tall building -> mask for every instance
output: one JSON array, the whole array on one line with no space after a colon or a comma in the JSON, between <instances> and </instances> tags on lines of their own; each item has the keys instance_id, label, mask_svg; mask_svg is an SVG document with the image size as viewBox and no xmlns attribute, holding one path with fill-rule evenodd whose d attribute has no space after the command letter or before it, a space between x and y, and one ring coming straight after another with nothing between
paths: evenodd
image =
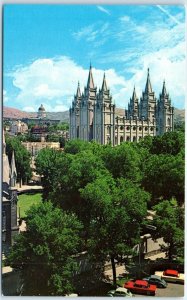
<instances>
[{"instance_id":1,"label":"tall building","mask_svg":"<svg viewBox=\"0 0 187 300\"><path fill-rule=\"evenodd\" d=\"M104 75L102 85L98 92L94 82L91 65L90 67L87 84L82 95L79 83L78 84L77 91L72 102L72 106L69 111L70 115L70 139L79 139L87 141L94 140L102 144L110 144L113 146L118 145L122 142L127 141L135 142L148 135L152 136L161 135L165 132L174 131L174 126L173 117L174 113L174 109L171 105L171 100L166 90L165 80L158 101L152 88L149 71L148 68L147 78L145 88L139 101L137 96L135 86L128 107L123 116L117 114L115 104L113 104L109 87L108 89L105 73Z\"/></svg>"},{"instance_id":2,"label":"tall building","mask_svg":"<svg viewBox=\"0 0 187 300\"><path fill-rule=\"evenodd\" d=\"M12 154L11 165L9 165L9 162L8 157L6 154L6 146L4 134L4 130L3 133L3 172L2 193L3 194L2 201L2 253L7 254L5 253L9 251L9 248L13 242L15 236L18 232L19 228L18 229L17 210L17 192L16 183L17 173L15 163L14 151Z\"/></svg>"}]
</instances>

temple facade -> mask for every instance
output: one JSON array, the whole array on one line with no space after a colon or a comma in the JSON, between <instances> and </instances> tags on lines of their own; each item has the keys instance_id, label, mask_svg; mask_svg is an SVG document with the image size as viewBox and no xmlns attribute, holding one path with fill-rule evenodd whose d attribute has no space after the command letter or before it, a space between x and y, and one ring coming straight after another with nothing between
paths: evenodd
<instances>
[{"instance_id":1,"label":"temple facade","mask_svg":"<svg viewBox=\"0 0 187 300\"><path fill-rule=\"evenodd\" d=\"M78 84L77 91L72 102L72 105L69 111L70 115L70 139L80 139L86 141L94 140L102 144L110 144L113 146L118 145L125 141L136 142L148 135L152 136L161 135L167 132L174 130L174 123L173 121L174 109L171 105L171 100L166 89L165 80L163 83L162 90L157 100L151 84L149 69L148 70L146 83L144 91L139 101L136 93L135 86L132 95L132 97L129 102L128 107L123 116L116 113L116 107L112 100L110 89L108 88L105 73L104 75L102 85L98 92L93 80L92 67L90 66L87 85L81 94L79 82Z\"/></svg>"}]
</instances>

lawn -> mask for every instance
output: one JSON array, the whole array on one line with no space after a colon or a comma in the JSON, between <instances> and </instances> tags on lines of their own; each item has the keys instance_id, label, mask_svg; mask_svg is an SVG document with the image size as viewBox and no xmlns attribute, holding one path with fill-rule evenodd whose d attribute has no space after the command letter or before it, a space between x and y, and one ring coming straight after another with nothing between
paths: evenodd
<instances>
[{"instance_id":1,"label":"lawn","mask_svg":"<svg viewBox=\"0 0 187 300\"><path fill-rule=\"evenodd\" d=\"M38 194L23 194L19 195L18 200L18 216L20 211L20 218L25 218L27 215L27 213L26 213L28 210L33 204L36 205L40 203L41 203L42 199L42 194L40 193L36 193Z\"/></svg>"}]
</instances>

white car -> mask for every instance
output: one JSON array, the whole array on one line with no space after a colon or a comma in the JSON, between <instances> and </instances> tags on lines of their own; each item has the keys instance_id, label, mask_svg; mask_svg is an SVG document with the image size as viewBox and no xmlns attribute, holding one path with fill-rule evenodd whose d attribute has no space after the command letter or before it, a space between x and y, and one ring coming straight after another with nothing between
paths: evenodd
<instances>
[{"instance_id":1,"label":"white car","mask_svg":"<svg viewBox=\"0 0 187 300\"><path fill-rule=\"evenodd\" d=\"M155 275L159 276L167 282L172 282L184 284L184 274L182 273L180 273L176 270L166 269L168 270L162 271L157 271L156 270Z\"/></svg>"},{"instance_id":2,"label":"white car","mask_svg":"<svg viewBox=\"0 0 187 300\"><path fill-rule=\"evenodd\" d=\"M112 297L132 297L132 294L128 289L121 287L117 288L116 290L112 290L107 293L107 296Z\"/></svg>"}]
</instances>

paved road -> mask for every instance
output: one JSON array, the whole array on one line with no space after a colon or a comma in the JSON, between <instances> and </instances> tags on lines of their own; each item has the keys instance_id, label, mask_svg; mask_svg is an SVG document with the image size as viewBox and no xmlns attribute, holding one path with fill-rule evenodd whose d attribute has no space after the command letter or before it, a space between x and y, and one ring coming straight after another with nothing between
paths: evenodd
<instances>
[{"instance_id":1,"label":"paved road","mask_svg":"<svg viewBox=\"0 0 187 300\"><path fill-rule=\"evenodd\" d=\"M184 297L184 285L172 283L168 283L168 284L167 288L164 289L158 288L156 293L156 297ZM136 294L136 295L134 294L135 297L145 297L145 295L140 295Z\"/></svg>"}]
</instances>

